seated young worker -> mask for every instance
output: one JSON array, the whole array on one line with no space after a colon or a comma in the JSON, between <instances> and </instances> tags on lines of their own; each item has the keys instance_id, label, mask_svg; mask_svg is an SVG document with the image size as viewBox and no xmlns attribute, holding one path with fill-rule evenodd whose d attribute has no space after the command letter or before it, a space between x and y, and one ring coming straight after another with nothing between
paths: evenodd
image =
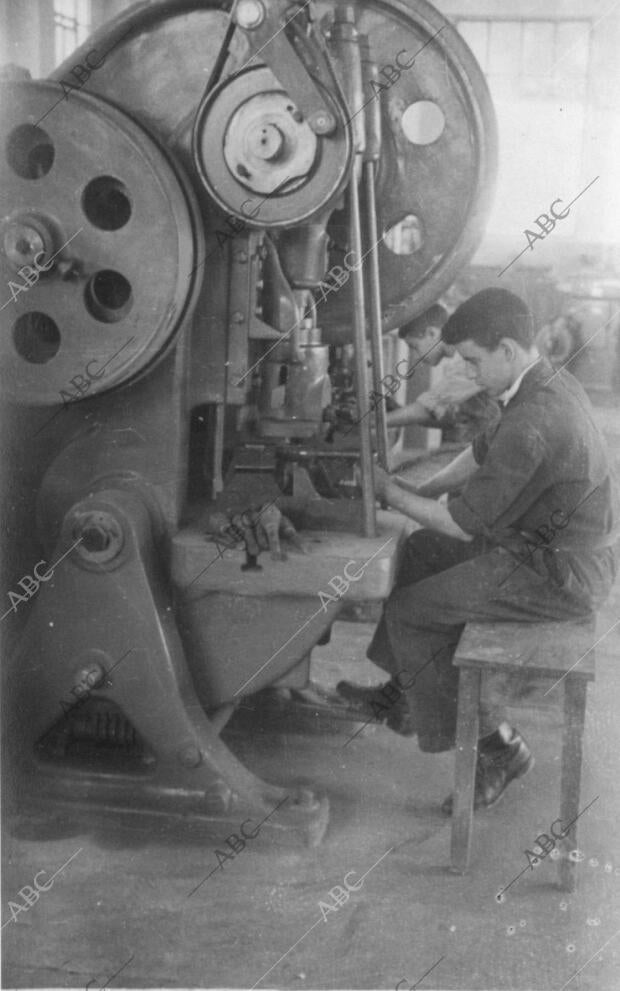
<instances>
[{"instance_id":1,"label":"seated young worker","mask_svg":"<svg viewBox=\"0 0 620 991\"><path fill-rule=\"evenodd\" d=\"M405 340L410 350L410 366L413 370L417 364L431 366L439 373L433 385L409 404L387 413L387 427L397 427L413 424L431 428L442 428L442 442L469 441L500 414L497 405L467 373L467 366L459 354L442 339L441 330L448 317L448 312L441 304L435 304L423 314L402 327L399 332L399 337Z\"/></svg>"},{"instance_id":2,"label":"seated young worker","mask_svg":"<svg viewBox=\"0 0 620 991\"><path fill-rule=\"evenodd\" d=\"M523 300L503 289L485 289L460 305L443 327L443 341L456 348L470 369L473 381L501 404L501 417L450 464L417 489L376 468L377 496L424 526L409 537L393 589L368 650L368 657L390 674L390 708L375 689L341 682L337 689L365 719L384 709L378 719L403 735L417 735L421 751L438 752L454 747L458 677L451 658L467 621L516 621L527 623L590 617L607 598L616 574L620 501L603 440L593 419L591 405L580 383L565 369L556 370L536 351L532 318ZM527 773L534 760L521 734L507 722L503 712L483 708L474 807L494 806L511 780ZM444 493L450 494L446 505L435 500ZM451 796L441 807L451 813Z\"/></svg>"}]
</instances>

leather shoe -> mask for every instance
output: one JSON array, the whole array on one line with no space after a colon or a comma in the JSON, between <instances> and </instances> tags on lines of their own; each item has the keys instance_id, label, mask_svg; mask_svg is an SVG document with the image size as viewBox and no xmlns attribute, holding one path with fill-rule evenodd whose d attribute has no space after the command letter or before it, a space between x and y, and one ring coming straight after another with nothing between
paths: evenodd
<instances>
[{"instance_id":1,"label":"leather shoe","mask_svg":"<svg viewBox=\"0 0 620 991\"><path fill-rule=\"evenodd\" d=\"M412 736L416 734L412 713L409 708L405 694L393 679L383 685L368 687L359 686L347 681L340 681L337 686L337 693L348 702L349 711L359 716L360 721L365 722L384 723L395 732L404 736Z\"/></svg>"},{"instance_id":2,"label":"leather shoe","mask_svg":"<svg viewBox=\"0 0 620 991\"><path fill-rule=\"evenodd\" d=\"M510 782L528 773L534 766L534 758L520 733L513 728L511 739L506 745L486 748L480 747L477 761L474 796L474 809L490 808L497 804ZM443 801L441 808L444 814L451 815L453 808L453 796L451 795Z\"/></svg>"},{"instance_id":3,"label":"leather shoe","mask_svg":"<svg viewBox=\"0 0 620 991\"><path fill-rule=\"evenodd\" d=\"M337 694L348 702L351 711L358 711L361 719L372 719L376 721L385 722L387 716L387 712L383 716L378 708L372 707L386 707L386 699L381 694L382 685L365 687L343 680L336 685Z\"/></svg>"}]
</instances>

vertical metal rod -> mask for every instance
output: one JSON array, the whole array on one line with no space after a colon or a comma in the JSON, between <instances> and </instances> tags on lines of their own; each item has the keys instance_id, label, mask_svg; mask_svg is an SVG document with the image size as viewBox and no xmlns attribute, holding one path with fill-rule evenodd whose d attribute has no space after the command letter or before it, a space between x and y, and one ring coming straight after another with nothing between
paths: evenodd
<instances>
[{"instance_id":1,"label":"vertical metal rod","mask_svg":"<svg viewBox=\"0 0 620 991\"><path fill-rule=\"evenodd\" d=\"M212 471L212 498L216 499L219 494L223 491L223 461L224 439L224 421L225 407L224 403L217 403L215 407L215 420L214 443Z\"/></svg>"},{"instance_id":2,"label":"vertical metal rod","mask_svg":"<svg viewBox=\"0 0 620 991\"><path fill-rule=\"evenodd\" d=\"M376 211L375 186L375 166L373 161L365 161L363 168L365 188L366 224L368 240L368 279L370 302L370 312L369 316L373 379L373 391L380 396L384 373L383 362L382 329L382 313ZM375 406L377 445L379 464L388 471L388 443L386 409L384 402L376 402Z\"/></svg>"},{"instance_id":3,"label":"vertical metal rod","mask_svg":"<svg viewBox=\"0 0 620 991\"><path fill-rule=\"evenodd\" d=\"M371 427L369 415L370 409L366 353L366 322L364 292L364 277L361 264L352 271L355 361L358 416L360 430L361 472L363 510L363 535L371 537L376 536L376 511L372 460ZM348 191L349 207L349 249L358 259L362 260L362 249L359 199L356 168L352 173Z\"/></svg>"}]
</instances>

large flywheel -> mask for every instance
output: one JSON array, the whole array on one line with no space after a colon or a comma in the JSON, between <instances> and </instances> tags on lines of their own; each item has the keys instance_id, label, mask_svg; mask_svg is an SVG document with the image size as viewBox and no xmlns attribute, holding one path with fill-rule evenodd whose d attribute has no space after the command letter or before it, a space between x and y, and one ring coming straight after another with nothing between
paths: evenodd
<instances>
[{"instance_id":1,"label":"large flywheel","mask_svg":"<svg viewBox=\"0 0 620 991\"><path fill-rule=\"evenodd\" d=\"M365 0L354 5L357 30L368 37L371 57L379 70L377 86L365 88L365 100L380 100L382 124L382 144L377 173L377 219L384 331L400 326L432 304L448 288L473 253L481 238L494 191L497 137L494 112L485 79L470 50L450 23L427 2L400 0ZM350 324L351 302L346 290L329 296L320 319L323 327L338 339ZM346 249L347 216L335 213L328 228L333 240L332 262L342 262Z\"/></svg>"},{"instance_id":2,"label":"large flywheel","mask_svg":"<svg viewBox=\"0 0 620 991\"><path fill-rule=\"evenodd\" d=\"M139 125L120 110L85 92L71 92L68 99L57 83L24 81L4 85L0 126L0 146L4 160L0 207L0 283L3 287L1 351L2 394L30 404L58 404L74 394L76 383L87 382L89 395L107 390L134 377L163 353L180 324L194 289L194 270L198 232L191 194L166 155Z\"/></svg>"},{"instance_id":3,"label":"large flywheel","mask_svg":"<svg viewBox=\"0 0 620 991\"><path fill-rule=\"evenodd\" d=\"M350 150L340 134L311 135L297 119L295 103L288 103L264 66L265 55L253 53L242 30L231 30L231 3L214 0L157 0L131 8L93 36L88 46L107 53L105 65L88 81L88 88L129 111L181 156L199 191L206 185L211 201L249 226L286 227L308 216L308 203L321 209L321 199L311 187L317 176L307 162L329 166L328 194L339 188L338 153L344 168ZM356 0L352 7L358 32L369 37L370 55L378 71L378 82L371 90L365 85L365 99L379 101L382 121L382 144L377 170L377 206L384 331L399 326L431 305L452 283L479 243L493 194L496 159L496 125L485 78L466 44L448 20L425 0ZM320 323L327 341L351 338L351 287L344 286L321 306ZM289 19L311 15L328 43L337 5L334 0L321 0L311 4L291 4ZM229 118L203 136L203 158L211 163L203 176L192 154L192 137L205 104L214 114L229 112ZM347 252L348 218L344 209L334 212L329 223L330 264L341 264ZM267 122L263 163L255 153L249 163L243 137L258 121L246 118L255 104ZM282 140L294 150L279 182L267 175L270 158ZM217 94L204 96L214 66L221 61ZM53 73L58 80L70 70L69 61ZM222 133L218 147L209 144L214 133ZM88 53L85 47L72 58L73 64ZM327 99L338 118L333 92ZM262 90L252 85L262 79Z\"/></svg>"}]
</instances>

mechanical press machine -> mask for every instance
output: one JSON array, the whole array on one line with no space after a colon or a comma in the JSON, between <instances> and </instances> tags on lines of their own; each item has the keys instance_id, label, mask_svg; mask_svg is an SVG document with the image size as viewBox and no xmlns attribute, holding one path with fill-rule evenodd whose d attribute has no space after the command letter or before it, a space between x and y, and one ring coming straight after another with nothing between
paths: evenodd
<instances>
[{"instance_id":1,"label":"mechanical press machine","mask_svg":"<svg viewBox=\"0 0 620 991\"><path fill-rule=\"evenodd\" d=\"M390 591L405 521L375 506L372 456L385 465L389 443L383 405L369 402L384 375L382 336L425 310L446 290L478 244L490 200L495 163L495 126L487 87L472 54L449 22L424 0L305 0L152 0L132 7L96 32L48 80L33 80L15 66L3 70L0 136L3 152L0 267L7 303L2 310L2 398L11 471L5 503L11 544L5 573L6 591L42 561L23 603L14 598L5 622L6 642L16 641L6 664L5 729L15 780L33 784L39 797L128 808L169 809L210 819L273 815L271 823L319 839L327 823L328 799L306 788L283 789L259 779L238 760L220 736L237 705L268 686L304 686L314 645L325 639L345 600L381 601ZM355 574L340 595L331 579Z\"/></svg>"}]
</instances>

